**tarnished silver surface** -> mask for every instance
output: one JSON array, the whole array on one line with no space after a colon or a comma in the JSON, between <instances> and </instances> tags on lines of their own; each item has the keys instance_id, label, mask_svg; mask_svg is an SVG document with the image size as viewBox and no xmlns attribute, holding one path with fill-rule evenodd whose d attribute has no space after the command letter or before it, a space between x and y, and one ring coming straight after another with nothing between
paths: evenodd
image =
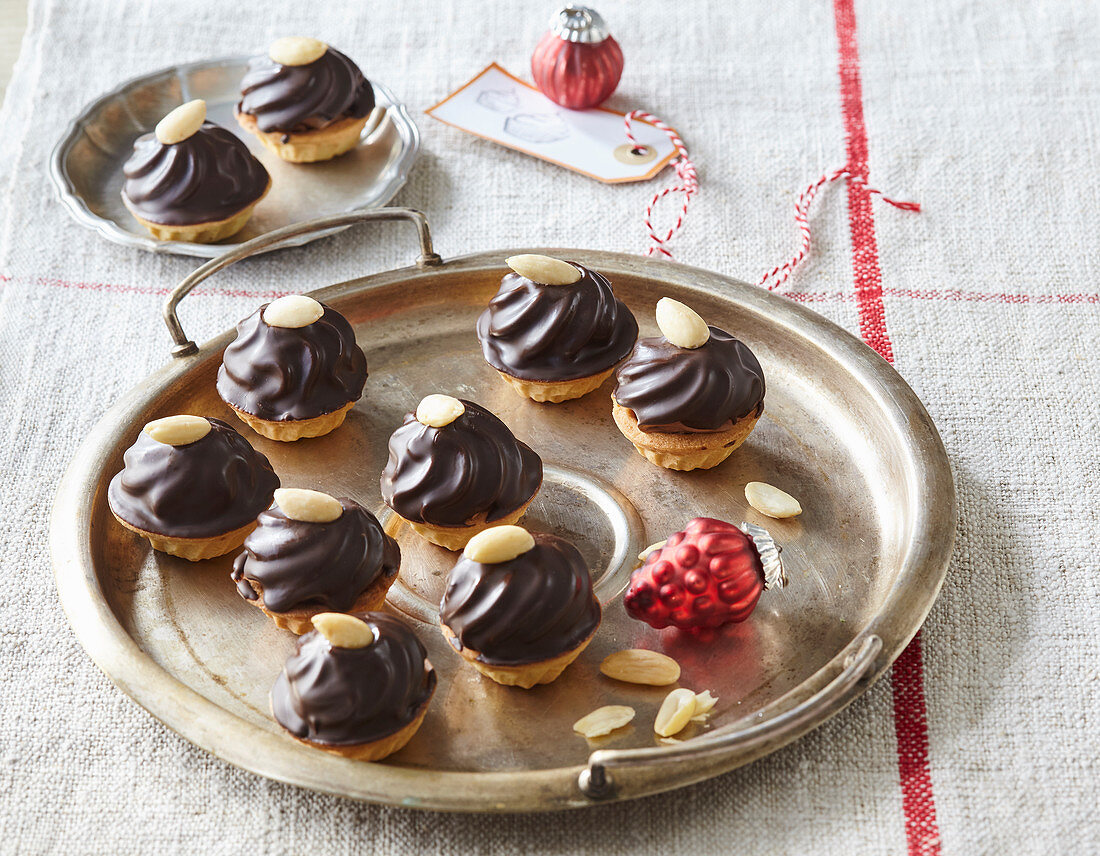
<instances>
[{"instance_id":1,"label":"tarnished silver surface","mask_svg":"<svg viewBox=\"0 0 1100 856\"><path fill-rule=\"evenodd\" d=\"M106 486L130 443L147 420L177 412L204 413L238 423L213 390L215 374L230 331L168 365L118 401L89 434L59 489L50 530L58 590L73 627L94 661L127 693L183 736L230 762L274 779L355 798L422 808L492 811L567 808L658 792L711 777L776 750L843 708L885 670L920 626L943 581L955 531L954 490L944 448L923 406L896 372L858 340L800 305L712 272L624 254L578 250L512 248L357 279L313 293L349 317L371 366L365 395L340 429L327 437L290 444L267 441L240 424L238 429L271 459L284 484L353 496L378 512L403 547L402 571L388 602L413 621L439 673L439 687L422 729L407 747L381 764L360 764L306 748L286 737L267 715L267 693L294 641L238 596L229 578L231 556L194 565L156 553L113 522L106 505ZM481 677L447 647L433 622L453 555L421 540L382 508L378 484L389 434L423 395L439 390L475 399L497 413L547 464L545 484L526 519L531 528L572 537L590 562L606 617L592 644L557 682L530 691L501 687ZM710 471L682 473L659 469L645 461L618 432L610 416L609 385L583 399L555 406L532 403L506 387L481 358L473 324L506 271L505 256L533 251L573 259L604 272L640 320L643 336L656 334L652 308L661 295L682 300L753 347L769 380L764 415L747 443L726 463ZM650 628L625 616L620 597L638 552L700 514L764 525L782 546L789 586L766 591L751 619L702 639ZM682 663L681 686L711 690L720 700L708 726L692 726L681 745L660 745L651 726L666 689L620 684L598 674L598 664L611 651L638 646L660 649ZM789 520L764 519L745 503L743 487L751 479L775 483L799 498L805 513ZM572 722L597 707L615 703L638 709L632 726L588 742L571 732Z\"/></svg>"},{"instance_id":2,"label":"tarnished silver surface","mask_svg":"<svg viewBox=\"0 0 1100 856\"><path fill-rule=\"evenodd\" d=\"M128 81L85 107L70 125L51 154L51 176L59 197L76 220L115 242L151 251L212 258L250 239L282 227L328 215L383 206L402 188L419 150L419 131L406 110L386 87L372 80L377 106L364 129L359 147L331 161L305 165L286 163L263 147L254 136L240 129L233 112L240 95L239 88L249 57L240 56L175 66ZM121 201L122 169L136 138L151 129L171 109L195 97L207 100L208 118L239 136L272 175L272 187L243 230L225 241L215 244L156 241L131 215ZM336 229L304 235L281 246L297 246L333 233Z\"/></svg>"}]
</instances>

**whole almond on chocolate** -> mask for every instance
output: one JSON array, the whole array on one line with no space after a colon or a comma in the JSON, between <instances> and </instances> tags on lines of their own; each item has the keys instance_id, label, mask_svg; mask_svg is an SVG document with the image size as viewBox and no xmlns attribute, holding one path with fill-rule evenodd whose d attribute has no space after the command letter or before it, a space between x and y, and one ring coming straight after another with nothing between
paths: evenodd
<instances>
[{"instance_id":1,"label":"whole almond on chocolate","mask_svg":"<svg viewBox=\"0 0 1100 856\"><path fill-rule=\"evenodd\" d=\"M312 617L311 622L316 630L334 647L350 649L364 648L372 644L374 640L373 632L368 624L355 616L341 613L326 612L318 614Z\"/></svg>"},{"instance_id":2,"label":"whole almond on chocolate","mask_svg":"<svg viewBox=\"0 0 1100 856\"><path fill-rule=\"evenodd\" d=\"M173 145L191 137L200 129L206 119L206 102L201 99L196 99L179 106L162 118L155 128L154 132L157 139L162 145Z\"/></svg>"},{"instance_id":3,"label":"whole almond on chocolate","mask_svg":"<svg viewBox=\"0 0 1100 856\"><path fill-rule=\"evenodd\" d=\"M565 285L574 283L581 279L582 275L580 270L575 266L564 261L543 255L531 254L522 254L506 258L506 263L516 273L538 284L551 285Z\"/></svg>"},{"instance_id":4,"label":"whole almond on chocolate","mask_svg":"<svg viewBox=\"0 0 1100 856\"><path fill-rule=\"evenodd\" d=\"M659 328L667 340L675 346L687 349L699 348L709 340L710 334L709 328L700 315L684 304L671 298L665 297L659 300L656 307L656 320Z\"/></svg>"}]
</instances>

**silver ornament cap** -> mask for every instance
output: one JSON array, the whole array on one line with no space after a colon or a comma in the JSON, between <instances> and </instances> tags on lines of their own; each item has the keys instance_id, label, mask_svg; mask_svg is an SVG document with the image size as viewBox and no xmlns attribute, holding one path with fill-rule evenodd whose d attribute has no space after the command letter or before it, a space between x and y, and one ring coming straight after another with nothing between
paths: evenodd
<instances>
[{"instance_id":1,"label":"silver ornament cap","mask_svg":"<svg viewBox=\"0 0 1100 856\"><path fill-rule=\"evenodd\" d=\"M743 521L739 527L752 542L760 558L764 573L765 581L765 589L782 588L788 584L788 578L784 569L780 556L782 549L775 541L770 532L758 525Z\"/></svg>"},{"instance_id":2,"label":"silver ornament cap","mask_svg":"<svg viewBox=\"0 0 1100 856\"><path fill-rule=\"evenodd\" d=\"M610 34L601 15L591 8L570 3L566 5L553 15L550 22L550 32L565 41L583 44L595 44L606 40Z\"/></svg>"}]
</instances>

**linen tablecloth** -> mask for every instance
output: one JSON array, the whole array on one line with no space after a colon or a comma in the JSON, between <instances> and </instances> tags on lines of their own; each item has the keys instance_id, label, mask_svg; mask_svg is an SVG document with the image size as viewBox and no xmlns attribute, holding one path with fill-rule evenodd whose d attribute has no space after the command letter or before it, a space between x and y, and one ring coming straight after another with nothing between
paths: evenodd
<instances>
[{"instance_id":1,"label":"linen tablecloth","mask_svg":"<svg viewBox=\"0 0 1100 856\"><path fill-rule=\"evenodd\" d=\"M656 183L610 187L459 133L420 113L494 59L521 75L553 5L335 0L322 3L102 0L32 0L27 38L0 118L0 675L1 851L27 853L508 853L524 851L623 853L1098 853L1097 672L1100 374L1099 215L1095 197L1100 165L1100 14L1092 2L955 0L911 4L850 0L751 3L600 0L599 7L626 53L626 72L611 107L648 109L680 129L699 168L701 187L672 250L678 260L753 281L797 246L791 202L821 172L845 166L894 196L920 201L923 213L897 212L856 185L823 188L812 212L815 246L785 290L872 343L918 391L939 427L954 465L960 510L957 545L946 585L923 631L892 672L851 708L795 745L718 780L643 801L551 816L450 816L368 806L283 786L227 766L165 729L110 684L78 646L57 603L47 548L48 515L55 486L85 432L120 393L166 362L168 341L157 314L163 296L196 262L118 247L73 223L54 197L46 171L49 150L80 106L123 79L173 63L261 48L279 34L311 34L341 47L411 107L425 137L421 159L395 203L426 210L443 256L520 245L566 245L635 252L645 247L640 213ZM200 342L252 310L260 293L304 290L410 262L410 247L384 227L367 227L231 269L184 307L189 333Z\"/></svg>"}]
</instances>

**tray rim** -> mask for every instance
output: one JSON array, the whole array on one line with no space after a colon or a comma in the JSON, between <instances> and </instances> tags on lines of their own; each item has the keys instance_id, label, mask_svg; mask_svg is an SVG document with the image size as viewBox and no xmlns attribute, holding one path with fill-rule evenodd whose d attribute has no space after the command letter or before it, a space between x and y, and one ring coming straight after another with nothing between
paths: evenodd
<instances>
[{"instance_id":1,"label":"tray rim","mask_svg":"<svg viewBox=\"0 0 1100 856\"><path fill-rule=\"evenodd\" d=\"M117 423L131 423L135 414L229 342L231 328L205 342L195 355L173 360L128 391L101 417L77 451L58 488L51 517L50 542L58 594L76 636L95 663L127 695L184 738L233 765L276 780L335 795L391 805L449 811L501 812L551 810L600 804L582 793L576 784L586 765L505 772L439 771L375 764L368 784L343 788L326 777L303 772L318 753L258 728L180 683L139 648L111 611L96 580L89 547L91 507L101 461L118 443ZM856 690L788 731L724 752L701 753L698 765L671 780L666 776L640 777L610 799L636 798L701 781L748 763L799 738L843 709L884 673L924 623L944 581L953 548L957 516L954 482L943 442L921 401L896 370L854 335L802 305L718 273L677 263L606 251L553 248L528 248L489 251L458 257L430 269L407 267L349 280L310 292L319 299L336 300L403 281L430 280L435 271L503 270L503 257L521 251L567 256L602 269L669 280L762 313L831 354L871 394L871 381L882 387L876 399L901 436L919 439L913 450L922 465L920 487L937 501L921 509L913 530L927 534L905 556L895 584L867 626L815 675L750 717L711 732L714 736L774 721L836 682L857 649L878 637L882 642ZM332 761L361 772L361 763L327 757ZM706 749L706 737L690 742ZM207 720L218 721L219 733Z\"/></svg>"},{"instance_id":2,"label":"tray rim","mask_svg":"<svg viewBox=\"0 0 1100 856\"><path fill-rule=\"evenodd\" d=\"M211 68L247 62L253 54L240 54L173 65L126 79L115 87L85 104L65 128L49 155L49 175L57 198L77 223L94 231L111 242L159 254L181 255L202 258L214 258L240 246L244 242L206 244L178 241L158 241L150 236L133 234L119 227L115 222L94 213L76 189L65 164L69 154L79 140L90 117L108 102L139 86L148 84L159 78L177 77ZM378 202L372 205L352 208L347 211L369 210L386 206L404 186L418 157L421 144L420 131L403 102L398 101L390 89L377 81L370 80L372 87L388 101L387 116L393 122L403 143L401 155L396 162L396 173L384 186ZM281 249L299 246L342 232L345 226L284 241L271 249Z\"/></svg>"}]
</instances>

